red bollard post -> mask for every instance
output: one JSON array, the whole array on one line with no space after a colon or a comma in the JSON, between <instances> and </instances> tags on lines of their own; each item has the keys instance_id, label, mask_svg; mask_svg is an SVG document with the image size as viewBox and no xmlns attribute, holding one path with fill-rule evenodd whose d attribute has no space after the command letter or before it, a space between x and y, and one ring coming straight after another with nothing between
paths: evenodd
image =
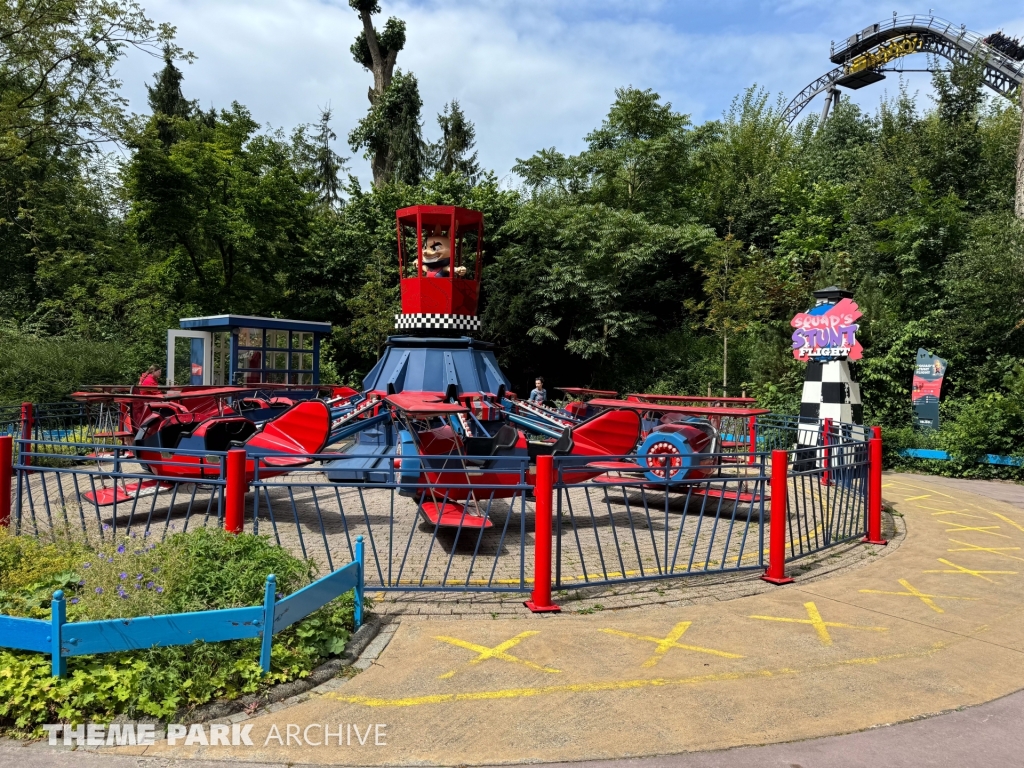
<instances>
[{"instance_id":1,"label":"red bollard post","mask_svg":"<svg viewBox=\"0 0 1024 768\"><path fill-rule=\"evenodd\" d=\"M230 449L227 454L226 465L225 511L224 524L225 531L235 534L243 533L244 528L244 500L247 489L246 474L246 451L242 449Z\"/></svg>"},{"instance_id":2,"label":"red bollard post","mask_svg":"<svg viewBox=\"0 0 1024 768\"><path fill-rule=\"evenodd\" d=\"M769 566L761 578L770 583L778 585L792 583L793 579L786 576L785 570L786 542L785 538L786 532L788 501L788 452L784 450L773 450L771 457L770 487L771 491L769 533Z\"/></svg>"},{"instance_id":3,"label":"red bollard post","mask_svg":"<svg viewBox=\"0 0 1024 768\"><path fill-rule=\"evenodd\" d=\"M32 402L23 402L21 406L21 440L31 440L34 426L34 410ZM30 442L22 445L22 450L26 455L22 456L21 461L22 465L30 465L32 457L29 455L32 451L32 446Z\"/></svg>"},{"instance_id":4,"label":"red bollard post","mask_svg":"<svg viewBox=\"0 0 1024 768\"><path fill-rule=\"evenodd\" d=\"M861 541L865 543L885 546L888 542L882 538L881 523L882 501L882 448L881 427L872 427L872 436L868 442L868 459L867 534Z\"/></svg>"},{"instance_id":5,"label":"red bollard post","mask_svg":"<svg viewBox=\"0 0 1024 768\"><path fill-rule=\"evenodd\" d=\"M533 613L558 612L561 608L551 603L551 571L552 537L551 526L553 502L553 456L537 456L535 492L535 564L534 587L530 600L523 603Z\"/></svg>"},{"instance_id":6,"label":"red bollard post","mask_svg":"<svg viewBox=\"0 0 1024 768\"><path fill-rule=\"evenodd\" d=\"M0 527L9 527L11 514L11 482L13 462L13 435L0 436Z\"/></svg>"},{"instance_id":7,"label":"red bollard post","mask_svg":"<svg viewBox=\"0 0 1024 768\"><path fill-rule=\"evenodd\" d=\"M756 461L756 448L757 444L756 435L756 417L752 416L748 418L748 435L749 451L748 464L753 465Z\"/></svg>"},{"instance_id":8,"label":"red bollard post","mask_svg":"<svg viewBox=\"0 0 1024 768\"><path fill-rule=\"evenodd\" d=\"M823 463L824 467L821 482L822 485L831 485L831 480L830 476L831 454L830 447L833 422L830 418L823 419L822 434L823 456Z\"/></svg>"}]
</instances>

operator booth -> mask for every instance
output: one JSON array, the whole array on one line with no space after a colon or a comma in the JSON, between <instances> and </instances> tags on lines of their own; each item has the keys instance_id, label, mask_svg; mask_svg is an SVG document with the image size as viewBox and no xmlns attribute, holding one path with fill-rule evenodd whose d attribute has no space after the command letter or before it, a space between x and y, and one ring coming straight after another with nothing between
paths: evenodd
<instances>
[{"instance_id":1,"label":"operator booth","mask_svg":"<svg viewBox=\"0 0 1024 768\"><path fill-rule=\"evenodd\" d=\"M218 386L273 384L319 385L320 346L322 338L331 333L331 323L236 315L217 315L180 319L180 329L168 329L166 381L168 385L183 384ZM187 341L189 347L184 351L178 343Z\"/></svg>"}]
</instances>

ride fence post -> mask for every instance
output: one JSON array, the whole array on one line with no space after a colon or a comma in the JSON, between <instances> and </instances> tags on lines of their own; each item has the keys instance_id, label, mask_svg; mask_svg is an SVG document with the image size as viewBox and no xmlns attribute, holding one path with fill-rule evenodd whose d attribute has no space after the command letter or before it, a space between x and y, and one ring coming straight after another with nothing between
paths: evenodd
<instances>
[{"instance_id":1,"label":"ride fence post","mask_svg":"<svg viewBox=\"0 0 1024 768\"><path fill-rule=\"evenodd\" d=\"M823 462L824 467L821 480L821 485L830 485L831 481L830 473L831 463L831 452L830 445L833 422L831 418L827 418L823 420L822 432Z\"/></svg>"},{"instance_id":2,"label":"ride fence post","mask_svg":"<svg viewBox=\"0 0 1024 768\"><path fill-rule=\"evenodd\" d=\"M64 677L66 673L66 661L61 652L61 636L62 628L66 621L66 604L63 591L59 589L52 594L51 611L51 663L52 677Z\"/></svg>"},{"instance_id":3,"label":"ride fence post","mask_svg":"<svg viewBox=\"0 0 1024 768\"><path fill-rule=\"evenodd\" d=\"M355 559L359 566L359 576L357 584L355 588L354 603L354 625L357 630L362 625L363 615L363 610L365 567L364 540L362 535L356 536L355 551Z\"/></svg>"},{"instance_id":4,"label":"ride fence post","mask_svg":"<svg viewBox=\"0 0 1024 768\"><path fill-rule=\"evenodd\" d=\"M761 577L765 581L778 585L792 583L793 579L786 576L785 570L786 544L785 540L788 504L788 452L784 450L774 450L771 455L770 484L769 563L767 570Z\"/></svg>"},{"instance_id":5,"label":"ride fence post","mask_svg":"<svg viewBox=\"0 0 1024 768\"><path fill-rule=\"evenodd\" d=\"M245 474L246 454L245 449L232 449L228 451L226 462L225 499L224 529L229 533L238 534L244 531L244 500L247 487Z\"/></svg>"},{"instance_id":6,"label":"ride fence post","mask_svg":"<svg viewBox=\"0 0 1024 768\"><path fill-rule=\"evenodd\" d=\"M0 527L9 527L11 514L11 479L13 471L13 435L0 436Z\"/></svg>"},{"instance_id":7,"label":"ride fence post","mask_svg":"<svg viewBox=\"0 0 1024 768\"><path fill-rule=\"evenodd\" d=\"M882 510L882 461L883 453L882 446L881 427L872 427L872 436L868 441L868 482L867 505L867 534L861 541L869 544L885 546L888 541L882 538L881 514Z\"/></svg>"},{"instance_id":8,"label":"ride fence post","mask_svg":"<svg viewBox=\"0 0 1024 768\"><path fill-rule=\"evenodd\" d=\"M269 674L270 670L273 630L275 613L276 591L276 577L273 573L266 577L265 583L263 632L261 641L260 665L264 674Z\"/></svg>"},{"instance_id":9,"label":"ride fence post","mask_svg":"<svg viewBox=\"0 0 1024 768\"><path fill-rule=\"evenodd\" d=\"M754 464L756 460L756 450L757 446L756 429L756 417L750 416L748 419L748 429L749 449L748 464Z\"/></svg>"},{"instance_id":10,"label":"ride fence post","mask_svg":"<svg viewBox=\"0 0 1024 768\"><path fill-rule=\"evenodd\" d=\"M525 606L534 613L557 612L561 610L559 606L551 603L551 570L552 536L551 526L553 502L553 456L537 456L536 482L535 487L535 563L534 588L530 600L524 602Z\"/></svg>"},{"instance_id":11,"label":"ride fence post","mask_svg":"<svg viewBox=\"0 0 1024 768\"><path fill-rule=\"evenodd\" d=\"M21 439L27 441L31 440L34 427L34 408L32 402L23 402L21 406ZM32 447L31 442L22 444L22 450L26 455L21 458L21 463L26 466L31 464L31 457Z\"/></svg>"}]
</instances>

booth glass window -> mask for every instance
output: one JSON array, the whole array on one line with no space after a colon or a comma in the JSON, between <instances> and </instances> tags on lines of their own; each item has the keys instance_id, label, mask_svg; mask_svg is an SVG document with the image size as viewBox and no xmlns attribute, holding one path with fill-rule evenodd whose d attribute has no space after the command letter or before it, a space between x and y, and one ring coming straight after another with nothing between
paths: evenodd
<instances>
[{"instance_id":1,"label":"booth glass window","mask_svg":"<svg viewBox=\"0 0 1024 768\"><path fill-rule=\"evenodd\" d=\"M224 386L228 381L230 365L230 332L212 332L213 353L212 364L213 371L212 384L216 386Z\"/></svg>"},{"instance_id":2,"label":"booth glass window","mask_svg":"<svg viewBox=\"0 0 1024 768\"><path fill-rule=\"evenodd\" d=\"M267 383L290 384L313 384L313 353L315 341L313 332L293 332L269 329L240 328L238 332L238 350L236 383L252 384Z\"/></svg>"}]
</instances>

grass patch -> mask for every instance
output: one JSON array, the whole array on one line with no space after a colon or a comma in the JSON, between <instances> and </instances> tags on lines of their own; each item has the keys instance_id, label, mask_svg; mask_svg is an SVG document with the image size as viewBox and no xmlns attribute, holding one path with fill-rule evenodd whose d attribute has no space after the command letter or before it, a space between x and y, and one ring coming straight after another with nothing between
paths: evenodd
<instances>
[{"instance_id":1,"label":"grass patch","mask_svg":"<svg viewBox=\"0 0 1024 768\"><path fill-rule=\"evenodd\" d=\"M0 530L0 613L48 620L52 591L63 588L68 601L68 621L81 621L249 606L262 603L265 577L274 572L280 597L293 592L317 578L315 565L297 558L262 537L202 528L173 535L160 543L135 536L97 545L65 538L48 544ZM67 678L51 678L49 656L36 653L0 650L0 732L15 736L38 735L40 724L59 722L108 722L117 716L165 718L219 698L232 699L279 683L306 677L325 657L340 654L354 627L354 596L350 592L274 637L270 675L261 676L258 639L68 658Z\"/></svg>"}]
</instances>

